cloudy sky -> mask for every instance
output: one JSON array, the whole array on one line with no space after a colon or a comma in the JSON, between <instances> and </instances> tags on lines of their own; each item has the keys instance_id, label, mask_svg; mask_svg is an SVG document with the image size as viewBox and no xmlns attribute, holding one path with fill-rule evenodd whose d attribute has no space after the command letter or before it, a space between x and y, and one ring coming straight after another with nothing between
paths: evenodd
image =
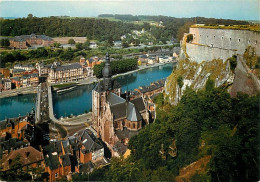
<instances>
[{"instance_id":1,"label":"cloudy sky","mask_svg":"<svg viewBox=\"0 0 260 182\"><path fill-rule=\"evenodd\" d=\"M156 0L158 1L147 0L96 0L64 1L60 0L52 1L48 0L42 1L38 0L30 1L27 0L13 1L0 0L0 17L26 17L30 13L37 17L56 16L63 16L61 15L84 17L93 17L102 14L121 14L144 15L163 15L177 17L191 17L200 16L226 19L247 20L260 20L259 14L260 14L260 0Z\"/></svg>"}]
</instances>

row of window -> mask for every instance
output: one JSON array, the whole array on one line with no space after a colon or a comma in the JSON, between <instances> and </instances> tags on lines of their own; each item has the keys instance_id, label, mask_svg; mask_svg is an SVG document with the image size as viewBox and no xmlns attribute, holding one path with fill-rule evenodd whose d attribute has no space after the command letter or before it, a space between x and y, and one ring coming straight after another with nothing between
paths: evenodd
<instances>
[{"instance_id":1,"label":"row of window","mask_svg":"<svg viewBox=\"0 0 260 182\"><path fill-rule=\"evenodd\" d=\"M251 42L251 40L248 40L248 44L252 43ZM241 42L241 39L239 37L238 42ZM257 40L255 40L255 46L257 44ZM196 38L195 34L193 35L194 39ZM223 41L224 37L224 36L222 36L221 38ZM229 38L230 42L232 39L233 38ZM207 34L206 38L210 37L208 36ZM213 36L214 40L216 36ZM201 34L200 37L202 36Z\"/></svg>"}]
</instances>

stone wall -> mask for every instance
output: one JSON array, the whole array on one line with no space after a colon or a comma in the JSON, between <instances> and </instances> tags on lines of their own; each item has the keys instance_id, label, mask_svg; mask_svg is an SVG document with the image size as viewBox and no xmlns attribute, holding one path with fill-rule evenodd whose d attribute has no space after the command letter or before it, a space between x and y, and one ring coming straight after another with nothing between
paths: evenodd
<instances>
[{"instance_id":1,"label":"stone wall","mask_svg":"<svg viewBox=\"0 0 260 182\"><path fill-rule=\"evenodd\" d=\"M190 28L189 34L193 34L193 41L186 44L186 51L191 60L195 61L199 63L203 61L210 61L213 59L217 59L219 58L225 60L230 57L234 54L238 54L242 55L248 46L255 47L256 54L260 56L260 33L247 30L243 30L221 29L197 28Z\"/></svg>"},{"instance_id":2,"label":"stone wall","mask_svg":"<svg viewBox=\"0 0 260 182\"><path fill-rule=\"evenodd\" d=\"M205 45L212 47L215 47L225 49L230 49L237 50L238 55L239 54L243 54L246 48L249 46L255 47L258 55L260 55L260 33L247 30L241 30L223 29L219 29L199 28L190 28L190 34L193 34L193 39L192 43L196 44Z\"/></svg>"},{"instance_id":3,"label":"stone wall","mask_svg":"<svg viewBox=\"0 0 260 182\"><path fill-rule=\"evenodd\" d=\"M237 51L234 50L224 49L213 47L214 48L210 47L201 45L198 45L190 43L186 43L186 51L188 55L190 60L195 62L200 63L203 61L210 61L214 59L221 59L225 61L226 60L230 57L232 57L232 55L237 54Z\"/></svg>"}]
</instances>

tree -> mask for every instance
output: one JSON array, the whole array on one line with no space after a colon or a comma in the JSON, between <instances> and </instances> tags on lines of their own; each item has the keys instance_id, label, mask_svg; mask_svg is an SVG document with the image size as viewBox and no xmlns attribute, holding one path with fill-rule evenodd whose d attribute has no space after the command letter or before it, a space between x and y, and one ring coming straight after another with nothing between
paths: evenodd
<instances>
[{"instance_id":1,"label":"tree","mask_svg":"<svg viewBox=\"0 0 260 182\"><path fill-rule=\"evenodd\" d=\"M230 68L233 72L234 71L237 65L237 56L235 55L231 56L233 57L228 58L229 64L230 64Z\"/></svg>"},{"instance_id":2,"label":"tree","mask_svg":"<svg viewBox=\"0 0 260 182\"><path fill-rule=\"evenodd\" d=\"M186 42L188 42L188 43L192 41L193 39L193 35L192 34L188 34L187 37Z\"/></svg>"},{"instance_id":3,"label":"tree","mask_svg":"<svg viewBox=\"0 0 260 182\"><path fill-rule=\"evenodd\" d=\"M71 39L68 40L68 44L72 44L70 45L75 44L75 40L71 38Z\"/></svg>"},{"instance_id":4,"label":"tree","mask_svg":"<svg viewBox=\"0 0 260 182\"><path fill-rule=\"evenodd\" d=\"M34 17L33 16L32 14L28 14L27 17L28 18L30 19Z\"/></svg>"},{"instance_id":5,"label":"tree","mask_svg":"<svg viewBox=\"0 0 260 182\"><path fill-rule=\"evenodd\" d=\"M4 47L10 46L10 42L9 39L1 39L0 41L0 45Z\"/></svg>"},{"instance_id":6,"label":"tree","mask_svg":"<svg viewBox=\"0 0 260 182\"><path fill-rule=\"evenodd\" d=\"M184 83L183 82L183 77L182 76L178 76L177 81L177 83L179 87L179 98L181 98L181 90Z\"/></svg>"},{"instance_id":7,"label":"tree","mask_svg":"<svg viewBox=\"0 0 260 182\"><path fill-rule=\"evenodd\" d=\"M129 46L129 45L124 39L122 42L122 47L124 48L128 48Z\"/></svg>"}]
</instances>

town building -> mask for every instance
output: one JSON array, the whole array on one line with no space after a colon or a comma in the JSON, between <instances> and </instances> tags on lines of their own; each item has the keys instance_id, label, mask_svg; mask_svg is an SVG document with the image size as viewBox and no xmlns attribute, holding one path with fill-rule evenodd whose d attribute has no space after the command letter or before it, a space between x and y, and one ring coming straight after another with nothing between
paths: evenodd
<instances>
[{"instance_id":1,"label":"town building","mask_svg":"<svg viewBox=\"0 0 260 182\"><path fill-rule=\"evenodd\" d=\"M2 79L0 80L1 84L1 91L0 89L1 93L2 91L11 90L11 80L9 79Z\"/></svg>"},{"instance_id":2,"label":"town building","mask_svg":"<svg viewBox=\"0 0 260 182\"><path fill-rule=\"evenodd\" d=\"M30 73L32 74L27 74L23 75L22 80L22 86L25 87L34 86L38 86L39 82L39 77L38 73Z\"/></svg>"},{"instance_id":3,"label":"town building","mask_svg":"<svg viewBox=\"0 0 260 182\"><path fill-rule=\"evenodd\" d=\"M30 34L32 35L27 35L15 36L14 38L10 39L10 47L15 48L21 49L25 49L31 46L37 45L44 46L49 46L54 43L53 39L45 35L40 35Z\"/></svg>"},{"instance_id":4,"label":"town building","mask_svg":"<svg viewBox=\"0 0 260 182\"><path fill-rule=\"evenodd\" d=\"M86 78L86 72L84 72L82 65L81 65L78 63L74 63L66 65L60 65L56 62L52 64L52 65L47 79L49 83L69 82L70 82L82 80L85 78Z\"/></svg>"},{"instance_id":5,"label":"town building","mask_svg":"<svg viewBox=\"0 0 260 182\"><path fill-rule=\"evenodd\" d=\"M90 42L90 43L89 47L92 48L97 48L98 47L96 42L92 42L94 41Z\"/></svg>"},{"instance_id":6,"label":"town building","mask_svg":"<svg viewBox=\"0 0 260 182\"><path fill-rule=\"evenodd\" d=\"M12 69L11 71L12 77L22 77L25 72L25 70L23 69Z\"/></svg>"},{"instance_id":7,"label":"town building","mask_svg":"<svg viewBox=\"0 0 260 182\"><path fill-rule=\"evenodd\" d=\"M17 65L14 65L14 69L22 69L26 71L33 71L31 70L35 69L32 64L27 64L23 65L19 64L15 64Z\"/></svg>"},{"instance_id":8,"label":"town building","mask_svg":"<svg viewBox=\"0 0 260 182\"><path fill-rule=\"evenodd\" d=\"M50 71L52 64L37 63L36 64L36 69L38 70L40 78L41 77L47 77Z\"/></svg>"},{"instance_id":9,"label":"town building","mask_svg":"<svg viewBox=\"0 0 260 182\"><path fill-rule=\"evenodd\" d=\"M116 81L111 78L112 74L110 63L110 58L107 52L105 65L102 72L103 76L103 80L98 83L94 88L92 92L92 119L98 136L106 143L107 143L113 154L113 148L117 142L121 142L125 145L127 145L129 138L136 134L145 124L149 124L149 115L148 111L145 106L144 102L142 98L137 98L133 100L129 100L128 94L126 98L121 98L121 90L120 86Z\"/></svg>"}]
</instances>

